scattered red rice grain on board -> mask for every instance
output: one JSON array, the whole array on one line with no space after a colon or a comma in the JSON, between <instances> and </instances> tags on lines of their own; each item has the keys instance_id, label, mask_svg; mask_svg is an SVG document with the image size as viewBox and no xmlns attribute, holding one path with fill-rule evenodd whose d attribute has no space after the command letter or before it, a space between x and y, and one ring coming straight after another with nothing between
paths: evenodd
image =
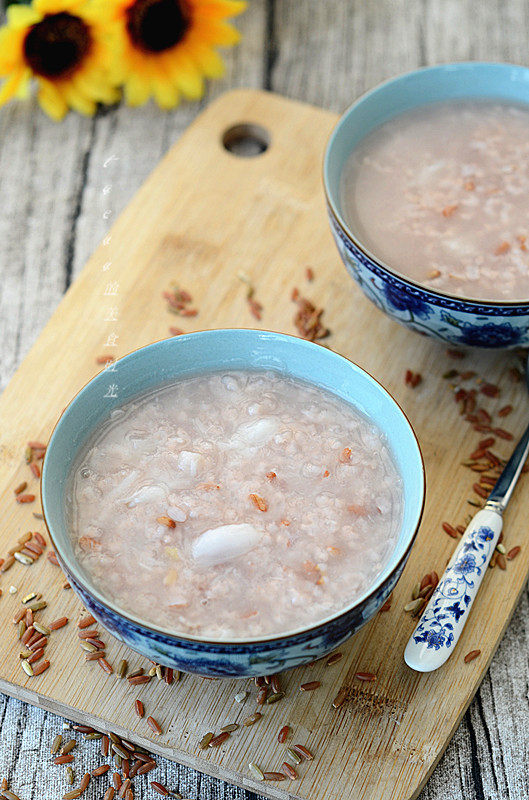
<instances>
[{"instance_id":1,"label":"scattered red rice grain on board","mask_svg":"<svg viewBox=\"0 0 529 800\"><path fill-rule=\"evenodd\" d=\"M469 663L477 658L481 655L481 650L477 649L471 651L465 655L464 659L463 659L465 663Z\"/></svg>"},{"instance_id":2,"label":"scattered red rice grain on board","mask_svg":"<svg viewBox=\"0 0 529 800\"><path fill-rule=\"evenodd\" d=\"M509 441L513 439L513 434L501 428L493 428L493 433L500 438Z\"/></svg>"},{"instance_id":3,"label":"scattered red rice grain on board","mask_svg":"<svg viewBox=\"0 0 529 800\"><path fill-rule=\"evenodd\" d=\"M230 736L230 732L223 732L216 736L211 739L208 746L211 748L217 747L224 743Z\"/></svg>"},{"instance_id":4,"label":"scattered red rice grain on board","mask_svg":"<svg viewBox=\"0 0 529 800\"><path fill-rule=\"evenodd\" d=\"M21 494L17 495L16 500L18 503L23 504L30 503L35 501L35 495L31 494Z\"/></svg>"},{"instance_id":5,"label":"scattered red rice grain on board","mask_svg":"<svg viewBox=\"0 0 529 800\"><path fill-rule=\"evenodd\" d=\"M140 685L148 683L152 680L152 677L148 675L132 675L127 678L130 685L137 686L135 685Z\"/></svg>"},{"instance_id":6,"label":"scattered red rice grain on board","mask_svg":"<svg viewBox=\"0 0 529 800\"><path fill-rule=\"evenodd\" d=\"M198 315L198 310L194 308L189 308L189 305L192 301L192 296L185 290L175 286L170 290L165 291L161 294L167 302L167 307L170 312L185 317L193 317Z\"/></svg>"},{"instance_id":7,"label":"scattered red rice grain on board","mask_svg":"<svg viewBox=\"0 0 529 800\"><path fill-rule=\"evenodd\" d=\"M291 765L284 761L281 765L281 769L286 776L292 780L296 780L298 778L298 774L296 770Z\"/></svg>"},{"instance_id":8,"label":"scattered red rice grain on board","mask_svg":"<svg viewBox=\"0 0 529 800\"><path fill-rule=\"evenodd\" d=\"M376 675L372 673L364 672L356 672L353 677L357 680L363 681L370 682L376 681Z\"/></svg>"},{"instance_id":9,"label":"scattered red rice grain on board","mask_svg":"<svg viewBox=\"0 0 529 800\"><path fill-rule=\"evenodd\" d=\"M499 396L500 390L498 386L494 384L488 383L482 383L479 389L481 393L488 397L495 398Z\"/></svg>"},{"instance_id":10,"label":"scattered red rice grain on board","mask_svg":"<svg viewBox=\"0 0 529 800\"><path fill-rule=\"evenodd\" d=\"M278 742L280 743L284 743L287 739L291 731L291 730L290 726L286 725L280 729L280 730L278 734Z\"/></svg>"},{"instance_id":11,"label":"scattered red rice grain on board","mask_svg":"<svg viewBox=\"0 0 529 800\"><path fill-rule=\"evenodd\" d=\"M263 306L256 300L252 297L248 297L247 302L251 313L256 319L260 321L262 317Z\"/></svg>"},{"instance_id":12,"label":"scattered red rice grain on board","mask_svg":"<svg viewBox=\"0 0 529 800\"><path fill-rule=\"evenodd\" d=\"M304 746L300 744L294 744L291 749L298 753L300 755L306 760L310 761L314 760L313 754Z\"/></svg>"},{"instance_id":13,"label":"scattered red rice grain on board","mask_svg":"<svg viewBox=\"0 0 529 800\"><path fill-rule=\"evenodd\" d=\"M292 301L297 303L298 309L294 317L294 324L300 335L304 338L310 341L317 341L325 338L330 335L330 330L323 325L322 318L324 311L323 307L318 309L310 300L302 297L297 289L293 289L291 297Z\"/></svg>"},{"instance_id":14,"label":"scattered red rice grain on board","mask_svg":"<svg viewBox=\"0 0 529 800\"><path fill-rule=\"evenodd\" d=\"M80 629L84 629L89 627L94 624L96 624L96 620L93 616L89 614L81 618L78 623L78 628Z\"/></svg>"},{"instance_id":15,"label":"scattered red rice grain on board","mask_svg":"<svg viewBox=\"0 0 529 800\"><path fill-rule=\"evenodd\" d=\"M28 447L33 450L46 450L47 445L39 441L33 440L27 442L27 447Z\"/></svg>"},{"instance_id":16,"label":"scattered red rice grain on board","mask_svg":"<svg viewBox=\"0 0 529 800\"><path fill-rule=\"evenodd\" d=\"M158 722L151 716L149 716L146 721L149 726L155 733L159 735L162 733L162 729Z\"/></svg>"},{"instance_id":17,"label":"scattered red rice grain on board","mask_svg":"<svg viewBox=\"0 0 529 800\"><path fill-rule=\"evenodd\" d=\"M348 687L342 687L333 701L331 705L335 708L338 708L347 700L349 693Z\"/></svg>"},{"instance_id":18,"label":"scattered red rice grain on board","mask_svg":"<svg viewBox=\"0 0 529 800\"><path fill-rule=\"evenodd\" d=\"M65 626L68 622L69 621L67 617L61 617L48 624L48 628L52 631L57 630Z\"/></svg>"},{"instance_id":19,"label":"scattered red rice grain on board","mask_svg":"<svg viewBox=\"0 0 529 800\"><path fill-rule=\"evenodd\" d=\"M442 527L443 531L453 538L458 538L458 534L456 530L451 524L447 522L443 522Z\"/></svg>"},{"instance_id":20,"label":"scattered red rice grain on board","mask_svg":"<svg viewBox=\"0 0 529 800\"><path fill-rule=\"evenodd\" d=\"M422 381L422 375L419 373L415 373L411 370L407 369L405 373L405 385L406 385L412 388L416 388Z\"/></svg>"},{"instance_id":21,"label":"scattered red rice grain on board","mask_svg":"<svg viewBox=\"0 0 529 800\"><path fill-rule=\"evenodd\" d=\"M506 559L504 554L497 551L496 556L496 563L501 570L506 570Z\"/></svg>"},{"instance_id":22,"label":"scattered red rice grain on board","mask_svg":"<svg viewBox=\"0 0 529 800\"><path fill-rule=\"evenodd\" d=\"M268 694L269 690L267 686L262 686L264 687L260 687L258 692L257 693L256 701L258 705L264 705L266 701Z\"/></svg>"}]
</instances>

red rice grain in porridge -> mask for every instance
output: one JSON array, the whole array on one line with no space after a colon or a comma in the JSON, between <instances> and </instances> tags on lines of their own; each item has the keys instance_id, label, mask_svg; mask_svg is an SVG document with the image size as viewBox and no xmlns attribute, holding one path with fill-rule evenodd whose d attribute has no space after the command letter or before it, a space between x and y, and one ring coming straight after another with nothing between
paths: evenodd
<instances>
[{"instance_id":1,"label":"red rice grain in porridge","mask_svg":"<svg viewBox=\"0 0 529 800\"><path fill-rule=\"evenodd\" d=\"M405 276L440 291L467 298L500 301L519 301L529 299L529 220L528 216L529 176L529 106L492 101L468 101L433 104L402 114L378 127L353 150L342 176L342 207L351 231L374 255Z\"/></svg>"},{"instance_id":2,"label":"red rice grain in porridge","mask_svg":"<svg viewBox=\"0 0 529 800\"><path fill-rule=\"evenodd\" d=\"M277 374L245 371L229 373L208 373L167 385L116 410L84 451L73 475L70 491L72 532L76 556L94 584L120 607L158 625L183 634L229 639L276 634L318 621L344 608L373 584L395 546L402 514L402 491L400 478L382 433L354 408L327 392Z\"/></svg>"}]
</instances>

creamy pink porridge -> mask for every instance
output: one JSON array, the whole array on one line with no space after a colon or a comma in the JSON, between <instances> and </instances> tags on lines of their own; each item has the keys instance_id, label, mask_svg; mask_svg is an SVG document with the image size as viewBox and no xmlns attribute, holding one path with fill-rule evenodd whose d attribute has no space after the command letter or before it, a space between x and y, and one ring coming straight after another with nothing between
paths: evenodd
<instances>
[{"instance_id":1,"label":"creamy pink porridge","mask_svg":"<svg viewBox=\"0 0 529 800\"><path fill-rule=\"evenodd\" d=\"M275 634L313 623L345 607L372 585L395 546L402 514L401 480L383 435L367 418L331 394L270 372L208 373L175 382L120 408L89 444L74 471L70 493L72 534L77 557L94 584L120 607L175 632L224 640Z\"/></svg>"},{"instance_id":2,"label":"creamy pink porridge","mask_svg":"<svg viewBox=\"0 0 529 800\"><path fill-rule=\"evenodd\" d=\"M444 292L468 298L512 301L529 300L529 107L493 101L459 101L432 104L404 114L382 125L366 137L352 152L342 178L342 205L347 222L359 241L390 267L418 282Z\"/></svg>"}]
</instances>

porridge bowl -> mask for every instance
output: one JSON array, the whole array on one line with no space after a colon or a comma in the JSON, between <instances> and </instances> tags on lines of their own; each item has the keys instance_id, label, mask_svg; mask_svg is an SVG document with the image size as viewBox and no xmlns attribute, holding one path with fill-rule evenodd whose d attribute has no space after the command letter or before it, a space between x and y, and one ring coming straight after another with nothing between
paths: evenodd
<instances>
[{"instance_id":1,"label":"porridge bowl","mask_svg":"<svg viewBox=\"0 0 529 800\"><path fill-rule=\"evenodd\" d=\"M382 607L402 573L420 522L424 500L424 469L418 442L403 412L383 387L353 362L317 344L279 333L239 329L196 332L164 340L131 353L94 377L66 407L50 439L43 466L42 497L45 521L60 564L84 605L114 637L158 664L206 676L247 677L276 673L326 655L362 627Z\"/></svg>"},{"instance_id":2,"label":"porridge bowl","mask_svg":"<svg viewBox=\"0 0 529 800\"><path fill-rule=\"evenodd\" d=\"M441 65L417 70L385 82L358 99L341 117L328 142L324 160L324 184L331 229L344 265L368 298L382 311L408 328L456 346L507 348L529 345L529 248L525 243L526 196L529 189L529 68L507 64L474 62Z\"/></svg>"}]
</instances>

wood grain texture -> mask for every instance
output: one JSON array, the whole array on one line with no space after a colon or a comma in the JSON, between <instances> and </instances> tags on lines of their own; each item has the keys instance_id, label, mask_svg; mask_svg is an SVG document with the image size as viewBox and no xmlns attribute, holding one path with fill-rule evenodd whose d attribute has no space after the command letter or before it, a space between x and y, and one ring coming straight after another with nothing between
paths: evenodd
<instances>
[{"instance_id":1,"label":"wood grain texture","mask_svg":"<svg viewBox=\"0 0 529 800\"><path fill-rule=\"evenodd\" d=\"M389 612L374 619L343 648L346 657L331 669L321 665L292 671L281 678L288 698L268 709L258 725L235 735L223 748L197 755L197 741L203 733L248 715L255 699L249 698L244 708L234 708L235 681L208 682L189 676L172 688L155 682L140 693L165 730L163 736L152 739L146 724L135 716L132 703L139 691L90 665L90 693L80 677L84 659L73 624L53 635L50 650L53 668L41 678L28 679L20 669L12 627L0 632L0 687L8 694L99 727L107 727L167 757L256 791L260 786L246 773L249 760L273 769L281 762L276 730L288 719L296 738L318 754L294 785L260 785L266 797L340 800L348 790L360 800L406 800L415 797L434 767L481 680L529 572L529 547L505 571L490 570L455 655L444 669L421 677L404 666L401 655L414 623L402 610L417 579L434 568L441 573L455 543L439 529L442 519L462 521L469 508L465 500L475 476L460 466L461 452L471 452L480 436L461 421L450 384L441 375L453 365L442 346L397 326L368 303L342 267L327 226L319 173L314 170L336 117L330 113L264 93L240 89L218 100L190 127L129 204L71 288L0 399L0 416L9 420L0 467L0 498L4 526L0 539L4 553L20 531L32 526L31 507L15 504L12 490L28 473L20 458L26 436L46 440L61 409L96 370L95 361L113 330L118 337L116 356L165 336L173 319L164 308L160 294L173 278L191 288L200 314L197 321L176 319L183 329L255 325L245 302L245 285L236 277L242 272L250 279L265 310L262 327L294 333L291 291L294 285L323 305L332 334L327 344L378 376L403 406L417 432L424 455L429 484L424 522ZM79 612L75 597L61 588L60 573L43 560L28 569L17 564L7 575L24 594L36 585L51 605L45 620L64 614L75 620ZM473 368L506 386L500 402L517 406L508 427L517 432L527 407L524 390L505 377L517 355L473 354ZM242 119L267 127L272 142L265 154L250 160L238 158L222 149L222 133ZM509 548L521 538L527 509L517 496L508 511L506 540ZM109 658L114 665L124 656L133 664L142 661L107 637ZM404 386L403 375L409 366L425 375L424 384L414 392ZM330 704L342 685L351 686L351 699L336 711ZM299 685L310 679L322 680L322 687L313 694L299 693ZM6 594L1 609L9 620L20 599ZM483 656L468 666L461 663L463 654L479 645ZM377 673L375 684L353 681L357 670ZM117 322L105 322L108 302L115 302L119 310ZM115 300L105 298L109 281L119 286ZM309 263L317 276L309 285L303 277ZM60 340L75 341L75 347L56 348ZM119 389L119 371L108 379ZM451 438L442 435L451 426Z\"/></svg>"},{"instance_id":2,"label":"wood grain texture","mask_svg":"<svg viewBox=\"0 0 529 800\"><path fill-rule=\"evenodd\" d=\"M71 115L62 125L52 124L29 103L0 110L0 178L2 255L0 259L0 384L3 388L57 304L65 288L107 230L112 220L102 220L102 190L111 174L113 212L117 215L161 156L200 109L189 105L165 115L150 106L140 111L120 107L100 114L94 122ZM339 111L360 92L395 73L427 63L472 58L507 60L527 63L527 26L529 11L527 0L387 0L326 0L325 4L306 0L251 0L249 11L237 22L246 35L239 49L229 54L227 80L214 86L204 101L233 85L262 86ZM527 623L529 604L526 591L473 704L456 733L447 752L421 796L421 800L516 799L528 797L527 681L529 648ZM42 758L51 734L60 723L52 716L6 699L0 707L1 736L0 771L12 774L26 799L33 796L41 779L50 787L55 775ZM246 797L246 793L165 762L166 775L187 797ZM121 158L106 173L101 165L112 153ZM146 783L137 787L137 797L146 794ZM59 796L55 786L48 795Z\"/></svg>"}]
</instances>

